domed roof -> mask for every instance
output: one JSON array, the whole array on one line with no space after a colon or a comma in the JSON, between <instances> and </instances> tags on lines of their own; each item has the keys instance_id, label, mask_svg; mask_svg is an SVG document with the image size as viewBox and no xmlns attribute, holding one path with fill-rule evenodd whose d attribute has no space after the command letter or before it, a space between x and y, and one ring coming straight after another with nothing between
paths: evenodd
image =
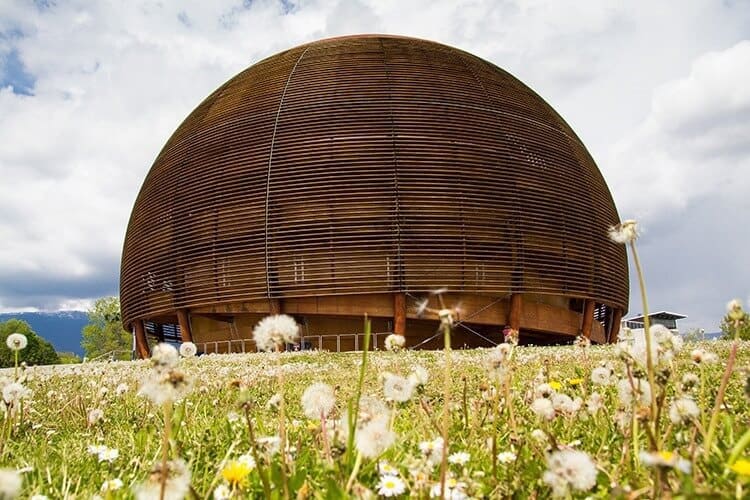
<instances>
[{"instance_id":1,"label":"domed roof","mask_svg":"<svg viewBox=\"0 0 750 500\"><path fill-rule=\"evenodd\" d=\"M532 293L596 299L600 303L627 309L628 281L625 249L609 241L605 230L619 219L604 179L587 150L565 121L539 96L507 72L466 52L430 41L392 36L370 35L329 39L303 45L267 58L235 76L206 98L177 129L156 159L135 202L124 245L121 275L123 321L168 314L179 308L273 298L391 292L420 292L440 287L485 294Z\"/></svg>"}]
</instances>

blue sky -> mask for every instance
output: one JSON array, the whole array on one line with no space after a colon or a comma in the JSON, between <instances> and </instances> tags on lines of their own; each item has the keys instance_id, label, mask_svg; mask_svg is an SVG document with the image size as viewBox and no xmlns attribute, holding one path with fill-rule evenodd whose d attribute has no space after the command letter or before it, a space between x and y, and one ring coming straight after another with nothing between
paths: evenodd
<instances>
[{"instance_id":1,"label":"blue sky","mask_svg":"<svg viewBox=\"0 0 750 500\"><path fill-rule=\"evenodd\" d=\"M413 0L262 0L170 1L137 0L126 2L77 0L38 2L5 0L0 7L0 215L0 310L80 308L99 296L117 293L121 246L131 207L154 157L172 132L199 102L230 77L264 57L310 40L352 33L392 33L431 39L472 52L506 69L537 91L568 121L592 153L608 183L623 218L639 218L644 229L641 245L652 307L688 314L685 325L715 329L728 299L750 295L749 237L741 230L750 208L750 39L750 2L682 1L678 10L669 2L591 0L567 2L552 0ZM631 299L631 313L640 312L636 293Z\"/></svg>"}]
</instances>

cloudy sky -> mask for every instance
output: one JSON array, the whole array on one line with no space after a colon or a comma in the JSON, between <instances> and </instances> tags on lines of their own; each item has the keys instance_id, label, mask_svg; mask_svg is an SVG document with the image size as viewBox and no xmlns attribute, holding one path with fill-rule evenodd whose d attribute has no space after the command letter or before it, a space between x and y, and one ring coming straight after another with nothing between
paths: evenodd
<instances>
[{"instance_id":1,"label":"cloudy sky","mask_svg":"<svg viewBox=\"0 0 750 500\"><path fill-rule=\"evenodd\" d=\"M725 302L736 296L747 300L750 293L750 236L745 232L750 195L750 2L739 0L628 1L484 0L234 0L154 1L0 0L0 311L82 308L95 297L118 293L119 256L129 213L149 166L173 130L205 96L240 70L281 50L315 39L353 33L393 33L431 39L467 50L510 71L544 97L574 128L593 155L610 186L622 217L639 219L645 229L640 244L652 308L683 312L690 317L683 326L716 330ZM641 312L635 292L631 301L631 313Z\"/></svg>"}]
</instances>

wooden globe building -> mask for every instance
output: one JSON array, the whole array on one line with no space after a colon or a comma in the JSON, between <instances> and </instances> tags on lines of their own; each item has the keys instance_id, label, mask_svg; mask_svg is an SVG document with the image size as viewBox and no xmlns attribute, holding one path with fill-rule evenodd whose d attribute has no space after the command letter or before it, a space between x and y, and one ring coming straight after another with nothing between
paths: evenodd
<instances>
[{"instance_id":1,"label":"wooden globe building","mask_svg":"<svg viewBox=\"0 0 750 500\"><path fill-rule=\"evenodd\" d=\"M537 343L561 342L582 333L598 343L614 339L629 298L626 249L607 240L607 230L619 217L603 176L577 135L545 101L509 73L471 54L438 43L402 37L373 35L328 39L296 47L261 61L229 80L201 103L176 130L154 162L135 203L125 239L121 272L122 323L134 332L139 356L148 356L147 336L194 341L203 352L252 351L252 328L265 314L282 312L293 316L301 326L302 346L344 351L360 348L363 313L372 317L376 345L382 347L382 334L405 333L408 346L436 347L438 318L428 310L438 307L437 288L447 306L458 308L454 347L500 343L506 325L520 330L522 341Z\"/></svg>"}]
</instances>

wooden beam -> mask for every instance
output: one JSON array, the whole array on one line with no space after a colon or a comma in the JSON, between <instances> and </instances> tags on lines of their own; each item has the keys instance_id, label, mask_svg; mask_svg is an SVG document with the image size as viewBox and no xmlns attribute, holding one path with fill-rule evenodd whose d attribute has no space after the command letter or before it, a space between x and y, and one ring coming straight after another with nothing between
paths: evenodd
<instances>
[{"instance_id":1,"label":"wooden beam","mask_svg":"<svg viewBox=\"0 0 750 500\"><path fill-rule=\"evenodd\" d=\"M520 331L521 323L521 319L523 312L523 302L522 295L517 293L511 295L510 302L510 309L507 322L510 327L515 330Z\"/></svg>"},{"instance_id":2,"label":"wooden beam","mask_svg":"<svg viewBox=\"0 0 750 500\"><path fill-rule=\"evenodd\" d=\"M188 312L186 309L178 309L177 311L178 321L180 329L181 338L182 342L193 342L192 332L191 331L190 320Z\"/></svg>"},{"instance_id":3,"label":"wooden beam","mask_svg":"<svg viewBox=\"0 0 750 500\"><path fill-rule=\"evenodd\" d=\"M594 317L595 301L591 299L586 299L582 316L581 330L581 334L585 337L590 339L591 337L592 326Z\"/></svg>"},{"instance_id":4,"label":"wooden beam","mask_svg":"<svg viewBox=\"0 0 750 500\"><path fill-rule=\"evenodd\" d=\"M135 334L136 348L136 352L137 356L141 359L145 359L151 356L150 355L147 341L144 324L142 320L136 320L134 323Z\"/></svg>"},{"instance_id":5,"label":"wooden beam","mask_svg":"<svg viewBox=\"0 0 750 500\"><path fill-rule=\"evenodd\" d=\"M611 329L608 336L608 343L615 343L618 341L618 337L620 329L623 312L622 308L615 308L613 312L612 322Z\"/></svg>"},{"instance_id":6,"label":"wooden beam","mask_svg":"<svg viewBox=\"0 0 750 500\"><path fill-rule=\"evenodd\" d=\"M393 297L394 299L394 307L393 322L394 328L393 333L400 335L405 335L406 325L406 298L405 293L395 293Z\"/></svg>"}]
</instances>

